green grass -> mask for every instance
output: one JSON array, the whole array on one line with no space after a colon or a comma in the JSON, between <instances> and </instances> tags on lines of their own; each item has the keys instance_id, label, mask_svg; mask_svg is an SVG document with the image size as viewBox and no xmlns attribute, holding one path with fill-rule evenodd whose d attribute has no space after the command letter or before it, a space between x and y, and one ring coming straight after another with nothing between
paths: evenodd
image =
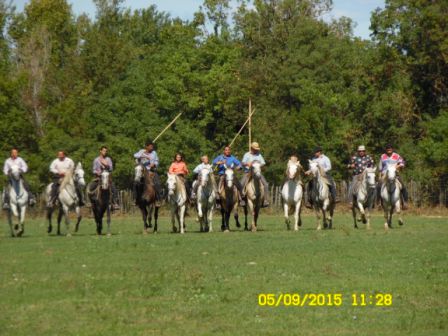
<instances>
[{"instance_id":1,"label":"green grass","mask_svg":"<svg viewBox=\"0 0 448 336\"><path fill-rule=\"evenodd\" d=\"M85 219L81 224L80 233L72 237L46 236L46 223L43 219L28 220L24 238L11 240L6 222L2 220L0 228L0 335L286 335L448 335L448 251L447 247L448 227L446 218L429 218L406 216L406 225L384 233L380 216L372 219L373 230L353 230L350 217L337 214L335 221L336 230L316 232L314 217L305 217L303 229L299 232L286 231L281 217L262 217L259 233L240 232L201 234L191 218L187 220L189 232L185 235L171 234L167 219L162 217L159 234L142 236L140 218L113 219L113 237L96 237L92 219ZM344 301L341 307L259 307L257 301L258 293L343 293ZM351 307L351 293L392 293L393 299L392 307Z\"/></svg>"}]
</instances>

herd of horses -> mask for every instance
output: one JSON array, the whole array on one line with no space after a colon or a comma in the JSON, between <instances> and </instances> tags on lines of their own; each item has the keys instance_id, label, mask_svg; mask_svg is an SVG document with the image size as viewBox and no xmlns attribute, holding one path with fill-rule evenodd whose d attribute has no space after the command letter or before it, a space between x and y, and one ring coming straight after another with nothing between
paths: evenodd
<instances>
[{"instance_id":1,"label":"herd of horses","mask_svg":"<svg viewBox=\"0 0 448 336\"><path fill-rule=\"evenodd\" d=\"M221 230L228 233L230 220L233 213L237 227L241 227L238 216L239 197L234 181L234 167L226 167L219 190L215 187L214 172L212 165L207 165L199 172L196 204L197 216L201 232L213 232L212 222L218 191L221 216ZM72 172L65 175L60 185L57 203L47 209L48 233L52 233L52 213L58 209L57 224L57 235L61 234L61 221L65 219L67 235L71 235L69 212L75 210L77 219L74 232L78 232L82 216L75 187L86 187L82 165L78 163ZM283 186L281 192L286 228L291 229L290 214L294 217L293 231L298 231L302 223L301 214L303 206L304 190L303 176L305 172L299 161L290 160L287 164ZM309 172L312 184L309 197L317 219L317 230L332 228L335 203L329 190L329 183L322 168L315 162L309 161ZM155 234L158 230L158 214L159 210L154 183L154 173L146 169L139 164L135 168L135 182L139 183L137 203L142 215L144 235L152 228ZM358 177L353 189L352 210L354 227L358 228L357 222L362 221L370 230L370 212L374 206L377 192L376 168L367 168ZM265 193L261 177L261 165L255 161L250 168L248 181L245 187L245 197L246 203L244 207L245 221L244 230L257 231L257 223L264 200ZM109 171L103 171L99 178L98 187L94 190L87 189L96 225L96 234L101 235L103 231L103 218L106 213L107 235L111 235L111 205L112 201L111 178ZM401 214L401 185L397 177L396 165L389 165L386 171L380 178L381 202L384 212L385 221L384 225L385 229L391 228L393 212L399 214L399 224L403 225ZM12 169L9 188L10 198L10 209L7 214L12 236L21 236L24 231L24 223L28 198L20 172ZM168 173L167 184L167 201L171 210L172 232L185 233L185 216L189 199L183 177ZM51 191L51 184L46 187L46 196L49 200ZM17 218L17 223L13 224L13 217ZM249 226L248 217L252 218Z\"/></svg>"}]
</instances>

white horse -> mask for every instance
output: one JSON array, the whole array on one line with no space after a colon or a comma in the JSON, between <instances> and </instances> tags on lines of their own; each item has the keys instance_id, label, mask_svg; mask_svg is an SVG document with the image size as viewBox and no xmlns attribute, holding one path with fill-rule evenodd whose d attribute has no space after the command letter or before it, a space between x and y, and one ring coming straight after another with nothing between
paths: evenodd
<instances>
[{"instance_id":1,"label":"white horse","mask_svg":"<svg viewBox=\"0 0 448 336\"><path fill-rule=\"evenodd\" d=\"M200 232L213 232L212 223L213 211L215 207L216 197L214 186L214 179L212 167L211 165L206 165L200 172L198 181L199 185L197 191L197 204L198 218L200 225Z\"/></svg>"},{"instance_id":2,"label":"white horse","mask_svg":"<svg viewBox=\"0 0 448 336\"><path fill-rule=\"evenodd\" d=\"M302 167L299 161L292 161L290 159L287 165L286 174L287 180L284 182L281 193L283 201L284 212L285 220L288 230L290 229L290 225L289 214L294 208L294 230L298 231L299 227L302 224L300 215L301 211L302 202L303 194L303 185L300 174Z\"/></svg>"},{"instance_id":3,"label":"white horse","mask_svg":"<svg viewBox=\"0 0 448 336\"><path fill-rule=\"evenodd\" d=\"M58 226L57 229L57 234L60 235L60 224L63 216L64 216L67 229L67 236L71 236L70 225L69 211L74 209L77 216L77 221L75 231L76 233L78 231L80 222L82 217L79 205L79 200L76 191L76 185L83 187L85 186L84 171L80 162L79 162L73 171L67 172L62 180L59 190L58 200L59 202L59 211L57 221ZM49 222L48 233L51 233L52 229L52 214L54 210L54 207L48 207L47 216ZM52 183L47 186L46 191L47 199L50 199Z\"/></svg>"},{"instance_id":4,"label":"white horse","mask_svg":"<svg viewBox=\"0 0 448 336\"><path fill-rule=\"evenodd\" d=\"M392 227L392 216L395 211L399 216L399 225L403 225L404 222L401 216L401 202L400 198L402 186L397 177L397 164L391 164L387 166L386 172L382 175L381 193L381 197L382 205L384 212L384 216L386 220L384 226L386 230Z\"/></svg>"},{"instance_id":5,"label":"white horse","mask_svg":"<svg viewBox=\"0 0 448 336\"><path fill-rule=\"evenodd\" d=\"M358 229L357 222L357 209L361 215L361 221L365 224L367 224L367 229L370 229L370 213L372 209L375 202L376 188L376 167L374 168L366 168L362 174L358 175L358 179L357 184L353 185L352 198L352 211L354 223L354 227Z\"/></svg>"},{"instance_id":6,"label":"white horse","mask_svg":"<svg viewBox=\"0 0 448 336\"><path fill-rule=\"evenodd\" d=\"M168 189L168 200L171 207L171 219L173 232L178 232L175 224L177 218L180 229L180 233L183 234L185 233L185 225L184 225L187 196L186 189L183 181L177 175L168 173L167 185Z\"/></svg>"},{"instance_id":7,"label":"white horse","mask_svg":"<svg viewBox=\"0 0 448 336\"><path fill-rule=\"evenodd\" d=\"M14 165L11 167L10 178L10 182L11 182L8 186L8 191L10 198L9 204L10 208L8 211L8 219L12 237L20 237L24 232L24 223L26 211L27 206L29 197L28 193L25 189L23 184L23 180L21 176L21 172L18 166ZM18 224L13 225L13 216L18 219Z\"/></svg>"},{"instance_id":8,"label":"white horse","mask_svg":"<svg viewBox=\"0 0 448 336\"><path fill-rule=\"evenodd\" d=\"M265 193L263 184L261 181L261 165L259 161L254 161L251 166L246 187L245 186L246 194L247 204L244 209L245 211L245 230L248 230L247 217L249 210L252 215L251 231L253 232L257 231L257 223L259 215L260 210L263 204Z\"/></svg>"},{"instance_id":9,"label":"white horse","mask_svg":"<svg viewBox=\"0 0 448 336\"><path fill-rule=\"evenodd\" d=\"M321 230L321 217L320 212L322 212L323 218L323 224L324 228L332 228L332 218L334 210L335 205L334 200L330 199L329 182L325 175L325 171L319 166L317 162L313 162L309 160L309 164L310 168L309 170L313 177L313 187L311 191L311 196L312 204L316 214L317 218L317 230Z\"/></svg>"}]
</instances>

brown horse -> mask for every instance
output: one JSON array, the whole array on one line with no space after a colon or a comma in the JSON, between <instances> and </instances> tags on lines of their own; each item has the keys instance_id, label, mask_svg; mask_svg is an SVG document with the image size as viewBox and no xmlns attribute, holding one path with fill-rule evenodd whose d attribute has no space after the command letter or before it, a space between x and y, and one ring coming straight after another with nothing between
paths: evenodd
<instances>
[{"instance_id":1,"label":"brown horse","mask_svg":"<svg viewBox=\"0 0 448 336\"><path fill-rule=\"evenodd\" d=\"M154 211L154 233L158 232L157 231L158 225L158 214L159 208L156 204L156 192L154 184L154 173L146 169L141 165L137 165L135 169L135 178L136 182L140 183L137 189L137 204L141 212L144 226L144 234L148 234L148 229L152 227L152 215ZM143 183L140 181L143 180Z\"/></svg>"}]
</instances>

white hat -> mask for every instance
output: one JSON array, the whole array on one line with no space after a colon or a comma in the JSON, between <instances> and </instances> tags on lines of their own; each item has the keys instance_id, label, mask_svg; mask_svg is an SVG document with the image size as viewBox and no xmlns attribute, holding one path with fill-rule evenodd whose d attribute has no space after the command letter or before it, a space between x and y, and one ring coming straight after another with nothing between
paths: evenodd
<instances>
[{"instance_id":1,"label":"white hat","mask_svg":"<svg viewBox=\"0 0 448 336\"><path fill-rule=\"evenodd\" d=\"M251 148L255 150L260 150L260 146L259 146L258 142L252 142L251 144Z\"/></svg>"},{"instance_id":2,"label":"white hat","mask_svg":"<svg viewBox=\"0 0 448 336\"><path fill-rule=\"evenodd\" d=\"M360 151L365 151L365 146L364 145L360 145L357 150Z\"/></svg>"}]
</instances>

